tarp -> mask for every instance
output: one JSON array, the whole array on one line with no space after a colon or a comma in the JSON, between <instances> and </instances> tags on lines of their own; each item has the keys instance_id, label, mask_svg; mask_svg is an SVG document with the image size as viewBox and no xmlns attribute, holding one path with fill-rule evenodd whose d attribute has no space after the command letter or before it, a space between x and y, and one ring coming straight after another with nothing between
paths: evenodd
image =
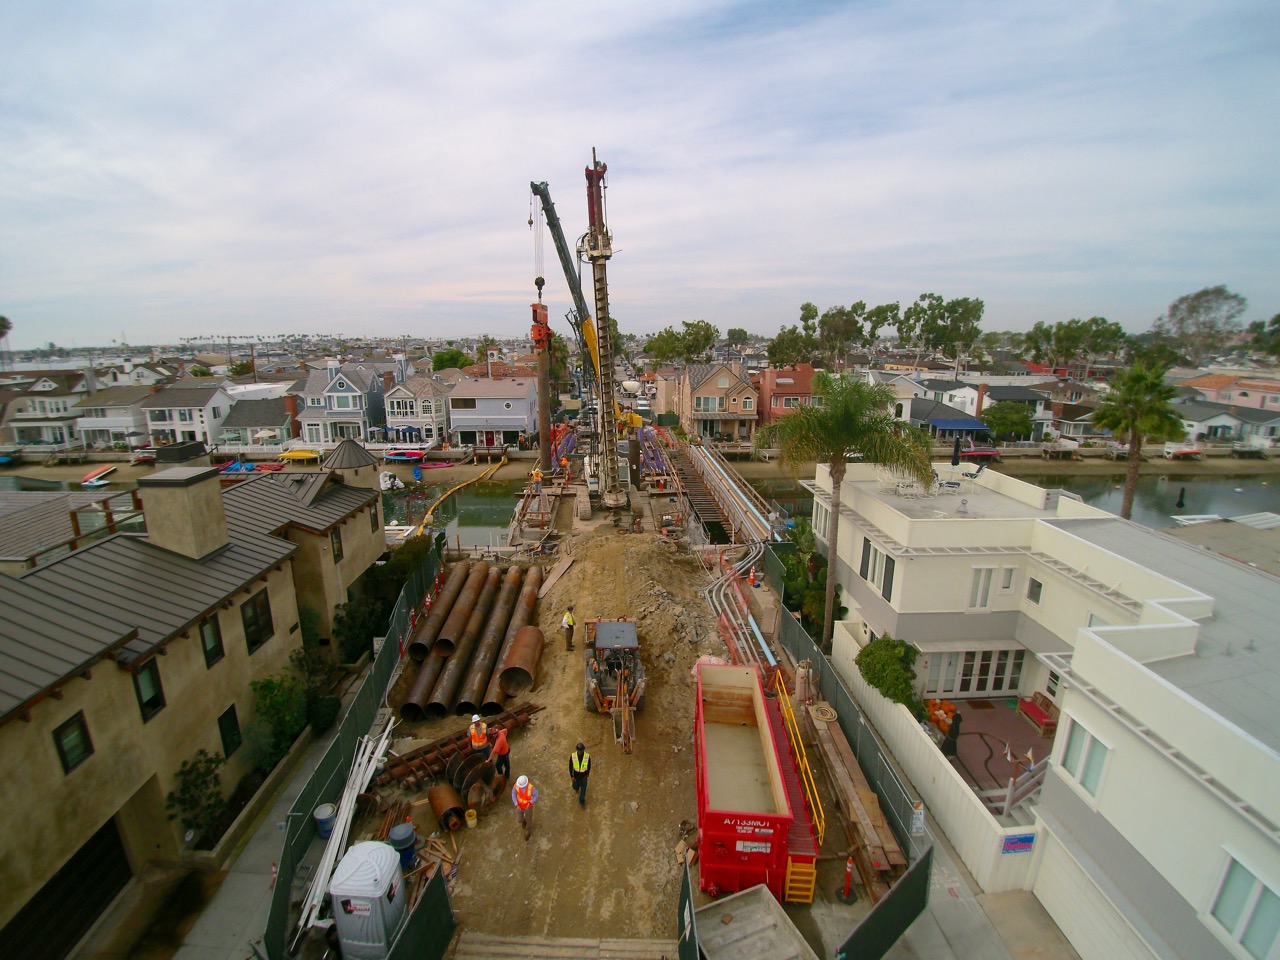
<instances>
[{"instance_id":1,"label":"tarp","mask_svg":"<svg viewBox=\"0 0 1280 960\"><path fill-rule=\"evenodd\" d=\"M986 424L975 418L958 418L954 419L942 418L929 418L927 422L940 430L988 430Z\"/></svg>"}]
</instances>

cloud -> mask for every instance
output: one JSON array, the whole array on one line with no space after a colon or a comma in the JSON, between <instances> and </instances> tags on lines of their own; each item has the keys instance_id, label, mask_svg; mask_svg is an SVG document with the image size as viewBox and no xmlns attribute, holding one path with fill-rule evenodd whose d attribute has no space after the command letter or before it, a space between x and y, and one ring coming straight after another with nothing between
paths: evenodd
<instances>
[{"instance_id":1,"label":"cloud","mask_svg":"<svg viewBox=\"0 0 1280 960\"><path fill-rule=\"evenodd\" d=\"M585 228L584 171L594 145L610 168L611 304L624 329L648 330L696 317L767 333L794 319L800 302L909 301L924 290L985 299L990 330L1100 313L1140 330L1176 296L1219 282L1250 298L1259 316L1277 311L1277 190L1271 170L1280 134L1269 100L1280 79L1270 39L1280 33L1280 12L1263 3L1035 6L981 3L621 3L602 9L564 5L282 4L10 4L0 15L11 49L0 69L0 283L16 346L104 342L123 327L132 342L173 340L187 330L441 335L464 328L504 335L525 329L534 271L527 182L547 179L572 244ZM569 299L549 241L545 268L553 318L563 314Z\"/></svg>"}]
</instances>

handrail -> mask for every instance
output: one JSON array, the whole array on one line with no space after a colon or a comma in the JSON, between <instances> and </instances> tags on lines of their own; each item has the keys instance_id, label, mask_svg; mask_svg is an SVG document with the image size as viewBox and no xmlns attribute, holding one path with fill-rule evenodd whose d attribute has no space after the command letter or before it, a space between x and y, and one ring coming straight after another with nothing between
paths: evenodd
<instances>
[{"instance_id":1,"label":"handrail","mask_svg":"<svg viewBox=\"0 0 1280 960\"><path fill-rule=\"evenodd\" d=\"M782 712L785 727L792 745L798 769L801 774L801 781L817 831L819 846L823 843L825 835L825 813L819 797L812 769L809 763L791 701L784 682L782 671L778 671L774 677L774 686Z\"/></svg>"}]
</instances>

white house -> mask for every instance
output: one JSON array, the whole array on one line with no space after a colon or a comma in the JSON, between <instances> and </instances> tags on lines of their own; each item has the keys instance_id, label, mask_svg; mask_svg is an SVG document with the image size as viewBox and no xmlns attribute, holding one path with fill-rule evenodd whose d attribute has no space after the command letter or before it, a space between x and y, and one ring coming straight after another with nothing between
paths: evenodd
<instances>
[{"instance_id":1,"label":"white house","mask_svg":"<svg viewBox=\"0 0 1280 960\"><path fill-rule=\"evenodd\" d=\"M445 440L449 436L448 419L448 404L449 388L441 381L428 376L413 376L394 386L386 394L386 426L389 436L396 440L412 441L417 440L433 443Z\"/></svg>"},{"instance_id":2,"label":"white house","mask_svg":"<svg viewBox=\"0 0 1280 960\"><path fill-rule=\"evenodd\" d=\"M850 464L843 488L837 569L850 615L836 627L831 660L980 885L987 891L1032 890L1084 960L1157 957L1208 960L1280 956L1280 636L1280 584L1273 576L1097 510L1070 496L989 472L962 482L958 493L923 499L872 465ZM963 709L975 697L992 709L1007 709L1004 699L1037 695L1058 714L1050 751L1029 782L1034 789L1009 810L992 812L904 706L888 701L864 681L852 658L872 637L887 633L916 647L917 695L948 698ZM824 546L833 522L829 471L819 467L815 483L814 530Z\"/></svg>"},{"instance_id":3,"label":"white house","mask_svg":"<svg viewBox=\"0 0 1280 960\"><path fill-rule=\"evenodd\" d=\"M510 379L466 379L458 381L447 399L450 430L459 444L492 447L518 444L521 434L531 437L537 430L536 380L531 378Z\"/></svg>"},{"instance_id":4,"label":"white house","mask_svg":"<svg viewBox=\"0 0 1280 960\"><path fill-rule=\"evenodd\" d=\"M87 445L124 443L133 446L142 446L149 435L147 413L142 406L143 401L153 394L149 386L123 386L110 387L83 398L74 405L79 431Z\"/></svg>"},{"instance_id":5,"label":"white house","mask_svg":"<svg viewBox=\"0 0 1280 960\"><path fill-rule=\"evenodd\" d=\"M148 431L154 444L168 444L200 440L212 449L221 441L221 427L232 406L232 398L219 386L195 386L189 381L182 381L159 390L143 399L140 404L146 414Z\"/></svg>"}]
</instances>

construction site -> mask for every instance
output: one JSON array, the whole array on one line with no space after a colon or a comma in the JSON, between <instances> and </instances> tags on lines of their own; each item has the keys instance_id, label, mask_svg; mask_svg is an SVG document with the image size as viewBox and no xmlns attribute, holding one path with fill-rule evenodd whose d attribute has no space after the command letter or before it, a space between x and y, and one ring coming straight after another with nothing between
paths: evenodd
<instances>
[{"instance_id":1,"label":"construction site","mask_svg":"<svg viewBox=\"0 0 1280 960\"><path fill-rule=\"evenodd\" d=\"M847 948L855 931L874 926L886 949L923 906L929 871L927 844L909 839L911 808L901 784L883 782L887 768L872 737L858 735L852 705L823 699L835 678L766 576L770 548L786 538L782 526L723 460L623 411L616 398L608 323L593 323L545 184L534 183L579 309L570 319L593 374L598 416L571 431L544 423L539 461L513 511L507 552L446 551L423 595L408 597L403 631L386 638L380 660L395 660L375 722L356 747L340 793L313 811L314 835L290 875L288 955L399 956L409 917L430 912L435 946L415 956L514 957L832 956ZM587 167L589 229L578 250L591 263L596 318L609 315L605 271L611 241L603 220L603 163ZM539 275L533 333L543 361L550 341ZM580 744L590 763L583 793L570 756ZM899 884L915 892L868 921ZM490 752L503 732L508 762ZM872 753L870 779L854 752ZM434 504L416 533L430 536Z\"/></svg>"}]
</instances>

